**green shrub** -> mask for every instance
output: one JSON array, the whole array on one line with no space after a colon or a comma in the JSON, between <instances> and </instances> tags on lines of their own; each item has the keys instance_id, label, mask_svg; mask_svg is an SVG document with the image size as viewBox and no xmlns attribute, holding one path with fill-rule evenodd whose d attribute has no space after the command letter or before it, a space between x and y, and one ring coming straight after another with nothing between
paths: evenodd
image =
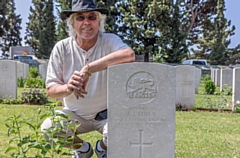
<instances>
[{"instance_id":1,"label":"green shrub","mask_svg":"<svg viewBox=\"0 0 240 158\"><path fill-rule=\"evenodd\" d=\"M201 77L201 80L206 81L211 80L211 76L208 74L204 75Z\"/></svg>"},{"instance_id":2,"label":"green shrub","mask_svg":"<svg viewBox=\"0 0 240 158\"><path fill-rule=\"evenodd\" d=\"M34 121L29 122L29 120L22 119L21 115L15 115L11 116L5 120L5 124L8 129L8 136L11 137L8 148L6 149L5 153L10 153L9 157L19 158L36 157L34 158L52 157L50 158L59 157L69 157L72 155L71 152L75 145L73 142L75 136L70 136L65 139L65 137L58 134L62 130L64 122L63 119L70 120L71 115L65 116L67 115L60 114L55 112L57 103L55 103L48 108L48 114L41 114L41 108L36 112L36 116ZM40 128L41 124L45 118L50 118L50 119L54 127L48 129L43 133ZM66 124L67 128L71 128L75 132L79 126L79 124L72 125L72 121L67 121ZM31 129L31 134L24 135L24 127L27 126ZM35 151L33 156L29 152L31 149ZM65 146L69 146L69 149L64 149ZM45 140L45 136L47 136L49 141ZM76 145L81 145L80 143Z\"/></svg>"},{"instance_id":3,"label":"green shrub","mask_svg":"<svg viewBox=\"0 0 240 158\"><path fill-rule=\"evenodd\" d=\"M25 82L25 87L28 88L45 88L45 81L39 76L35 78L29 77L27 78Z\"/></svg>"},{"instance_id":4,"label":"green shrub","mask_svg":"<svg viewBox=\"0 0 240 158\"><path fill-rule=\"evenodd\" d=\"M211 80L207 80L205 83L205 92L208 94L214 94L216 87L213 81Z\"/></svg>"},{"instance_id":5,"label":"green shrub","mask_svg":"<svg viewBox=\"0 0 240 158\"><path fill-rule=\"evenodd\" d=\"M23 88L25 84L26 79L25 81L21 76L20 79L19 77L17 83L18 87Z\"/></svg>"},{"instance_id":6,"label":"green shrub","mask_svg":"<svg viewBox=\"0 0 240 158\"><path fill-rule=\"evenodd\" d=\"M22 103L31 104L38 105L42 105L48 103L48 98L45 91L44 90L36 89L30 89L30 91L28 91L24 90L22 93L22 98L21 96Z\"/></svg>"},{"instance_id":7,"label":"green shrub","mask_svg":"<svg viewBox=\"0 0 240 158\"><path fill-rule=\"evenodd\" d=\"M227 85L228 84L224 84L222 89L221 94L225 95L226 96L232 95L232 87Z\"/></svg>"},{"instance_id":8,"label":"green shrub","mask_svg":"<svg viewBox=\"0 0 240 158\"><path fill-rule=\"evenodd\" d=\"M29 70L29 77L32 78L38 78L36 77L40 76L38 72L38 69L35 67L30 67Z\"/></svg>"}]
</instances>

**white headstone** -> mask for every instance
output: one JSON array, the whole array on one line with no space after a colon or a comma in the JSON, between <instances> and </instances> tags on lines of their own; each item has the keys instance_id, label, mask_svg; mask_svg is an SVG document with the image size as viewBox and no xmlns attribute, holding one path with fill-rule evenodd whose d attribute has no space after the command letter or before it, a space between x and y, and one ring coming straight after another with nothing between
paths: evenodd
<instances>
[{"instance_id":1,"label":"white headstone","mask_svg":"<svg viewBox=\"0 0 240 158\"><path fill-rule=\"evenodd\" d=\"M194 66L184 65L180 65L176 67L176 104L179 104L183 106L184 108L191 109L194 107L195 103L195 68Z\"/></svg>"},{"instance_id":2,"label":"white headstone","mask_svg":"<svg viewBox=\"0 0 240 158\"><path fill-rule=\"evenodd\" d=\"M21 55L25 52L29 53L27 54L29 55L33 55L32 47L26 46L25 47L21 46L11 46L9 52L10 50L10 55L11 59L12 59L14 55Z\"/></svg>"},{"instance_id":3,"label":"white headstone","mask_svg":"<svg viewBox=\"0 0 240 158\"><path fill-rule=\"evenodd\" d=\"M214 81L215 85L219 87L220 85L220 69L215 69L215 79L214 77L215 80Z\"/></svg>"},{"instance_id":4,"label":"white headstone","mask_svg":"<svg viewBox=\"0 0 240 158\"><path fill-rule=\"evenodd\" d=\"M201 69L196 67L195 70L195 94L198 94L198 88L200 84L201 78L201 76L202 72L201 74Z\"/></svg>"},{"instance_id":5,"label":"white headstone","mask_svg":"<svg viewBox=\"0 0 240 158\"><path fill-rule=\"evenodd\" d=\"M42 79L46 80L47 68L48 64L40 64L39 67L39 73L42 78Z\"/></svg>"},{"instance_id":6,"label":"white headstone","mask_svg":"<svg viewBox=\"0 0 240 158\"><path fill-rule=\"evenodd\" d=\"M233 69L233 82L232 91L233 89L232 94L232 103L235 103L238 99L240 102L240 67L237 67Z\"/></svg>"},{"instance_id":7,"label":"white headstone","mask_svg":"<svg viewBox=\"0 0 240 158\"><path fill-rule=\"evenodd\" d=\"M17 78L22 78L20 77L24 78L24 63L18 61L17 64Z\"/></svg>"},{"instance_id":8,"label":"white headstone","mask_svg":"<svg viewBox=\"0 0 240 158\"><path fill-rule=\"evenodd\" d=\"M17 97L17 62L9 60L1 60L0 63L0 75L0 98L9 98L16 99Z\"/></svg>"},{"instance_id":9,"label":"white headstone","mask_svg":"<svg viewBox=\"0 0 240 158\"><path fill-rule=\"evenodd\" d=\"M175 90L176 86L175 73L175 68L171 66L154 63L144 63L141 62L137 63L129 63L113 66L108 68L108 151L108 158L174 158L175 130Z\"/></svg>"},{"instance_id":10,"label":"white headstone","mask_svg":"<svg viewBox=\"0 0 240 158\"><path fill-rule=\"evenodd\" d=\"M233 69L221 69L221 73L220 84L220 90L221 92L224 88L224 85L227 85L227 87L232 86L233 74Z\"/></svg>"},{"instance_id":11,"label":"white headstone","mask_svg":"<svg viewBox=\"0 0 240 158\"><path fill-rule=\"evenodd\" d=\"M29 65L25 63L24 64L24 78L25 80L28 76L29 70Z\"/></svg>"}]
</instances>

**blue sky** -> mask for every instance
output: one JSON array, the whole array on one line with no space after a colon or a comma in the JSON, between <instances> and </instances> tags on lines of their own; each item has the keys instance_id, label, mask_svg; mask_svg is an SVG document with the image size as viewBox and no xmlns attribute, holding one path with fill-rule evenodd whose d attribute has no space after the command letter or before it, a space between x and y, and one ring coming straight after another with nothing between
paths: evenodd
<instances>
[{"instance_id":1,"label":"blue sky","mask_svg":"<svg viewBox=\"0 0 240 158\"><path fill-rule=\"evenodd\" d=\"M230 37L231 41L230 49L232 47L236 47L239 43L240 45L240 17L239 19L240 11L240 0L226 0L225 5L226 5L226 9L225 16L228 20L231 20L231 25L235 25L236 29L235 31L235 35L234 35ZM21 14L22 21L22 25L21 36L24 37L25 30L26 26L26 22L28 22L29 9L31 4L31 0L15 0L16 6L16 12L17 14Z\"/></svg>"}]
</instances>

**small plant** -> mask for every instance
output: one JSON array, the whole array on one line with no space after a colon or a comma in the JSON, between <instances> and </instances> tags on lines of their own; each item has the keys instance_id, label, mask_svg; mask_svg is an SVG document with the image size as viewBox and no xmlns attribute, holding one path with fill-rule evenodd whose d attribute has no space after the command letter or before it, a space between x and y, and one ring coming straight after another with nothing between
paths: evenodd
<instances>
[{"instance_id":1,"label":"small plant","mask_svg":"<svg viewBox=\"0 0 240 158\"><path fill-rule=\"evenodd\" d=\"M240 113L240 101L238 100L237 100L235 105L234 106L234 112L239 113Z\"/></svg>"},{"instance_id":2,"label":"small plant","mask_svg":"<svg viewBox=\"0 0 240 158\"><path fill-rule=\"evenodd\" d=\"M236 103L230 104L232 103L227 102L226 105L228 107L232 109L232 112L240 113L240 101L238 100L237 99Z\"/></svg>"},{"instance_id":3,"label":"small plant","mask_svg":"<svg viewBox=\"0 0 240 158\"><path fill-rule=\"evenodd\" d=\"M22 98L21 96L22 103L33 104L38 105L42 105L47 103L48 102L48 98L45 91L44 90L36 89L30 89L29 91L25 90L22 93Z\"/></svg>"},{"instance_id":4,"label":"small plant","mask_svg":"<svg viewBox=\"0 0 240 158\"><path fill-rule=\"evenodd\" d=\"M207 108L208 106L210 110L214 110L216 108L216 104L214 103L209 95L207 95L205 96L206 102L204 102L204 105L206 103L207 104Z\"/></svg>"},{"instance_id":5,"label":"small plant","mask_svg":"<svg viewBox=\"0 0 240 158\"><path fill-rule=\"evenodd\" d=\"M41 109L38 109L35 119L36 119L33 124L27 121L22 119L20 115L18 116L14 115L6 119L5 123L8 128L8 137L12 137L9 142L9 146L5 152L6 153L11 153L10 157L18 158L23 157L34 157L38 158L45 157L52 157L50 158L59 157L66 156L66 155L70 156L71 154L70 152L73 148L73 143L74 137L68 137L66 140L65 137L66 133L62 135L57 134L62 130L64 123L67 127L67 129L70 128L75 132L79 125L77 124L72 125L72 121L65 121L70 119L71 116L67 116L62 114L56 113L56 107L59 103L52 103L49 107L45 107L48 112L44 114L41 114ZM50 118L54 127L48 129L43 132L40 128L42 121L47 118ZM22 134L25 126L27 126L33 131L27 135ZM34 149L34 156L29 153L30 149ZM63 149L67 144L70 148L67 150ZM47 139L45 139L47 135Z\"/></svg>"},{"instance_id":6,"label":"small plant","mask_svg":"<svg viewBox=\"0 0 240 158\"><path fill-rule=\"evenodd\" d=\"M211 80L211 76L208 74L204 75L201 77L202 82L203 81L206 81Z\"/></svg>"},{"instance_id":7,"label":"small plant","mask_svg":"<svg viewBox=\"0 0 240 158\"><path fill-rule=\"evenodd\" d=\"M205 83L205 92L208 94L214 94L216 87L213 81L211 80L207 80Z\"/></svg>"},{"instance_id":8,"label":"small plant","mask_svg":"<svg viewBox=\"0 0 240 158\"><path fill-rule=\"evenodd\" d=\"M45 81L39 76L35 78L29 77L26 79L25 86L27 88L45 88Z\"/></svg>"},{"instance_id":9,"label":"small plant","mask_svg":"<svg viewBox=\"0 0 240 158\"><path fill-rule=\"evenodd\" d=\"M232 95L232 87L227 85L228 84L224 84L222 89L221 94L228 96L228 95Z\"/></svg>"},{"instance_id":10,"label":"small plant","mask_svg":"<svg viewBox=\"0 0 240 158\"><path fill-rule=\"evenodd\" d=\"M0 99L0 103L5 104L21 104L22 103L21 99L13 99L12 96L4 96L4 97Z\"/></svg>"},{"instance_id":11,"label":"small plant","mask_svg":"<svg viewBox=\"0 0 240 158\"><path fill-rule=\"evenodd\" d=\"M17 83L18 87L23 88L25 84L25 79L24 81L23 77L22 77L18 78L18 79Z\"/></svg>"},{"instance_id":12,"label":"small plant","mask_svg":"<svg viewBox=\"0 0 240 158\"><path fill-rule=\"evenodd\" d=\"M40 76L38 72L38 69L35 67L30 67L29 70L29 77L32 78L38 78L36 77Z\"/></svg>"}]
</instances>

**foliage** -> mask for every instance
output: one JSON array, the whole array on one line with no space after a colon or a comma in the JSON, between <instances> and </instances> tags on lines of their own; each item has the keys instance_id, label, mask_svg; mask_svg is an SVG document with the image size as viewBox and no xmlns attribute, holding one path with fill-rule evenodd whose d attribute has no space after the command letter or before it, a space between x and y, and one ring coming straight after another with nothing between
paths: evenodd
<instances>
[{"instance_id":1,"label":"foliage","mask_svg":"<svg viewBox=\"0 0 240 158\"><path fill-rule=\"evenodd\" d=\"M28 153L31 149L35 149L34 150L35 155L30 157L46 157L50 155L50 157L55 157L61 155L70 155L71 148L67 151L63 150L63 146L69 145L72 147L73 141L72 143L73 138L64 139L64 137L58 135L59 132L62 131L64 120L69 120L71 116L67 116L55 112L57 103L55 103L47 107L49 112L41 115L41 109L39 108L36 114L35 121L30 121L21 119L21 115L15 115L11 116L7 119L6 119L5 123L8 129L8 136L12 136L9 142L9 146L6 151L6 153L11 153L10 157L29 157ZM50 128L47 130L41 131L40 127L42 122L45 118L50 118L54 127ZM29 135L24 135L23 126L28 126L32 131ZM70 120L66 124L67 127L72 129L76 132L76 128L80 125L71 125ZM44 139L47 137L49 139Z\"/></svg>"},{"instance_id":2,"label":"foliage","mask_svg":"<svg viewBox=\"0 0 240 158\"><path fill-rule=\"evenodd\" d=\"M3 3L1 7L3 7L2 12L0 12L0 18L1 16L3 21L0 22L0 31L2 35L0 37L2 37L2 41L0 46L3 52L4 57L5 56L8 56L8 53L11 46L17 46L21 45L21 40L22 40L20 36L21 24L22 18L21 20L20 15L18 15L14 12L16 11L15 2L14 0L10 0L6 1L2 1L1 3Z\"/></svg>"},{"instance_id":3,"label":"foliage","mask_svg":"<svg viewBox=\"0 0 240 158\"><path fill-rule=\"evenodd\" d=\"M38 69L35 67L31 67L29 68L29 72L28 76L31 78L37 78L39 76Z\"/></svg>"},{"instance_id":4,"label":"foliage","mask_svg":"<svg viewBox=\"0 0 240 158\"><path fill-rule=\"evenodd\" d=\"M5 28L7 23L6 14L7 14L7 10L8 10L6 6L7 6L7 2L5 1L0 1L0 37L2 37L3 36L5 32Z\"/></svg>"},{"instance_id":5,"label":"foliage","mask_svg":"<svg viewBox=\"0 0 240 158\"><path fill-rule=\"evenodd\" d=\"M28 77L25 82L25 87L28 88L45 88L45 81L39 76L36 78L34 78Z\"/></svg>"},{"instance_id":6,"label":"foliage","mask_svg":"<svg viewBox=\"0 0 240 158\"><path fill-rule=\"evenodd\" d=\"M45 91L40 89L30 89L29 91L25 90L22 93L22 98L21 96L22 103L30 104L39 105L43 105L47 103L48 102L48 98Z\"/></svg>"},{"instance_id":7,"label":"foliage","mask_svg":"<svg viewBox=\"0 0 240 158\"><path fill-rule=\"evenodd\" d=\"M58 41L68 37L67 27L66 23L60 20L59 22L58 20L57 27L57 31L56 29L57 37L56 36L57 40ZM56 2L56 8L59 15L61 11L64 10L69 10L71 9L72 1L70 0L56 0L57 4Z\"/></svg>"},{"instance_id":8,"label":"foliage","mask_svg":"<svg viewBox=\"0 0 240 158\"><path fill-rule=\"evenodd\" d=\"M45 6L42 11L41 15L41 19L39 25L39 31L38 35L39 44L38 51L36 54L39 58L43 58L48 59L50 56L52 50L56 42L55 36L55 18L53 12L54 11L53 2L55 0L45 0L44 4Z\"/></svg>"},{"instance_id":9,"label":"foliage","mask_svg":"<svg viewBox=\"0 0 240 158\"><path fill-rule=\"evenodd\" d=\"M216 87L213 81L211 80L207 80L205 83L205 92L208 94L214 94Z\"/></svg>"},{"instance_id":10,"label":"foliage","mask_svg":"<svg viewBox=\"0 0 240 158\"><path fill-rule=\"evenodd\" d=\"M235 105L234 106L234 112L239 113L240 113L240 101L238 100L237 100Z\"/></svg>"},{"instance_id":11,"label":"foliage","mask_svg":"<svg viewBox=\"0 0 240 158\"><path fill-rule=\"evenodd\" d=\"M222 87L221 95L222 94L228 96L226 95L230 95L231 97L232 93L232 87L227 85L228 84L224 84Z\"/></svg>"},{"instance_id":12,"label":"foliage","mask_svg":"<svg viewBox=\"0 0 240 158\"><path fill-rule=\"evenodd\" d=\"M53 0L45 0L41 1L37 0L32 0L33 5L30 8L29 22L27 23L26 36L23 38L27 41L25 43L29 45L33 48L34 54L39 58L49 58L52 49L54 44L55 44L55 24L53 12Z\"/></svg>"},{"instance_id":13,"label":"foliage","mask_svg":"<svg viewBox=\"0 0 240 158\"><path fill-rule=\"evenodd\" d=\"M218 0L217 3L217 15L213 23L214 27L213 34L213 44L212 51L210 55L211 64L214 65L228 65L230 62L230 57L231 57L227 49L231 42L230 41L228 38L228 36L232 36L234 34L235 26L231 27L233 28L228 29L231 25L231 21L229 21L224 17L225 5L225 1L223 0Z\"/></svg>"},{"instance_id":14,"label":"foliage","mask_svg":"<svg viewBox=\"0 0 240 158\"><path fill-rule=\"evenodd\" d=\"M23 77L21 77L17 79L17 86L21 88L23 88L25 84L25 79L24 81Z\"/></svg>"},{"instance_id":15,"label":"foliage","mask_svg":"<svg viewBox=\"0 0 240 158\"><path fill-rule=\"evenodd\" d=\"M211 76L208 74L203 75L201 76L201 80L205 82L209 80L211 80Z\"/></svg>"},{"instance_id":16,"label":"foliage","mask_svg":"<svg viewBox=\"0 0 240 158\"><path fill-rule=\"evenodd\" d=\"M9 105L16 104L22 104L22 100L20 99L14 99L10 97L8 98L6 98L0 99L0 103L5 104L11 104Z\"/></svg>"}]
</instances>

